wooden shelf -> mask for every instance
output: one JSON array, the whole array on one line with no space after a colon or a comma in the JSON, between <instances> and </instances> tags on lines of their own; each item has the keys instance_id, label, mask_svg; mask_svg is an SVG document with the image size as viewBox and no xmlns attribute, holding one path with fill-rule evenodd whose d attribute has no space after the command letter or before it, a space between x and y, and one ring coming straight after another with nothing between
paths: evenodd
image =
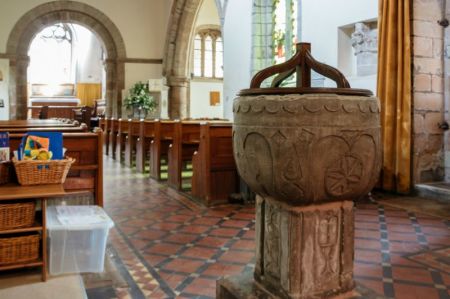
<instances>
[{"instance_id":1,"label":"wooden shelf","mask_svg":"<svg viewBox=\"0 0 450 299\"><path fill-rule=\"evenodd\" d=\"M77 171L82 170L96 170L98 169L98 165L97 164L94 164L90 165L72 165L70 169L71 170Z\"/></svg>"},{"instance_id":2,"label":"wooden shelf","mask_svg":"<svg viewBox=\"0 0 450 299\"><path fill-rule=\"evenodd\" d=\"M43 185L23 186L15 184L7 184L0 187L0 200L15 200L35 198L45 198L63 196L65 195L64 187L60 184L50 185Z\"/></svg>"},{"instance_id":3,"label":"wooden shelf","mask_svg":"<svg viewBox=\"0 0 450 299\"><path fill-rule=\"evenodd\" d=\"M39 266L43 266L44 264L41 258L39 260L28 262L15 264L11 264L0 266L0 271L5 270L17 269L22 268L34 267Z\"/></svg>"},{"instance_id":4,"label":"wooden shelf","mask_svg":"<svg viewBox=\"0 0 450 299\"><path fill-rule=\"evenodd\" d=\"M41 224L37 222L35 222L32 227L19 228L4 230L0 230L0 235L7 234L18 233L31 232L35 232L42 231L43 228Z\"/></svg>"}]
</instances>

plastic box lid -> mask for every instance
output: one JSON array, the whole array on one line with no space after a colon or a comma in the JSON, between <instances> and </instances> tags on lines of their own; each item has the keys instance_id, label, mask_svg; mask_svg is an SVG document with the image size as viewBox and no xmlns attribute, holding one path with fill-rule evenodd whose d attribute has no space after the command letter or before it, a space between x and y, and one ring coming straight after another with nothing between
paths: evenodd
<instances>
[{"instance_id":1,"label":"plastic box lid","mask_svg":"<svg viewBox=\"0 0 450 299\"><path fill-rule=\"evenodd\" d=\"M52 230L79 230L102 229L111 229L115 224L102 208L98 206L51 206L47 208L47 229Z\"/></svg>"}]
</instances>

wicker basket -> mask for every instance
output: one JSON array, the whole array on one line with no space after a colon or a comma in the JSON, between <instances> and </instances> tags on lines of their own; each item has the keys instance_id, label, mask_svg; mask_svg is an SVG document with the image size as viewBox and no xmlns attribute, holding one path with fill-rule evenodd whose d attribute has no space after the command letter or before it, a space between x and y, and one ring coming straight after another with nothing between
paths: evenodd
<instances>
[{"instance_id":1,"label":"wicker basket","mask_svg":"<svg viewBox=\"0 0 450 299\"><path fill-rule=\"evenodd\" d=\"M35 217L35 201L29 201L31 202L8 203L0 204L0 231L15 228L31 227L34 223Z\"/></svg>"},{"instance_id":2,"label":"wicker basket","mask_svg":"<svg viewBox=\"0 0 450 299\"><path fill-rule=\"evenodd\" d=\"M10 237L0 238L0 265L4 265L16 263L21 263L34 261L39 259L40 234L34 234L32 235L16 236Z\"/></svg>"},{"instance_id":3,"label":"wicker basket","mask_svg":"<svg viewBox=\"0 0 450 299\"><path fill-rule=\"evenodd\" d=\"M12 164L9 162L0 162L0 185L8 183L10 180L11 173L10 171Z\"/></svg>"},{"instance_id":4,"label":"wicker basket","mask_svg":"<svg viewBox=\"0 0 450 299\"><path fill-rule=\"evenodd\" d=\"M13 163L15 168L19 184L24 185L55 184L60 184L64 183L67 175L72 164L76 161L71 158L60 160L25 160L19 161L13 158Z\"/></svg>"}]
</instances>

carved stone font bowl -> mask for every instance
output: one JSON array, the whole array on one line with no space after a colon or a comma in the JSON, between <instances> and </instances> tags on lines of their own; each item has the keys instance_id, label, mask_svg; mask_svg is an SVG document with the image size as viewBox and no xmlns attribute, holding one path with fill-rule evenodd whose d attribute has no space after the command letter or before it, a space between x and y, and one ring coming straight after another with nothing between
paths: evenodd
<instances>
[{"instance_id":1,"label":"carved stone font bowl","mask_svg":"<svg viewBox=\"0 0 450 299\"><path fill-rule=\"evenodd\" d=\"M253 95L241 96L236 99L233 107L234 115L233 138L234 154L239 173L252 190L263 197L270 197L283 202L297 205L355 199L368 193L377 181L381 165L379 105L377 98L368 96L327 94L291 94L287 95Z\"/></svg>"}]
</instances>

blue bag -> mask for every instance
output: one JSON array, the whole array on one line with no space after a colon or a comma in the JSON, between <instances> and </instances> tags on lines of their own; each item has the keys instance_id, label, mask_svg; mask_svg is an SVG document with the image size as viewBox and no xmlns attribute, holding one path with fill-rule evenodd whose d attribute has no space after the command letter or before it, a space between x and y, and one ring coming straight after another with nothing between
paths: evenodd
<instances>
[{"instance_id":1,"label":"blue bag","mask_svg":"<svg viewBox=\"0 0 450 299\"><path fill-rule=\"evenodd\" d=\"M28 136L35 136L40 137L49 138L49 151L53 152L52 160L59 160L63 159L63 136L61 132L29 132L24 135L18 149L18 160L22 160L26 141Z\"/></svg>"}]
</instances>

